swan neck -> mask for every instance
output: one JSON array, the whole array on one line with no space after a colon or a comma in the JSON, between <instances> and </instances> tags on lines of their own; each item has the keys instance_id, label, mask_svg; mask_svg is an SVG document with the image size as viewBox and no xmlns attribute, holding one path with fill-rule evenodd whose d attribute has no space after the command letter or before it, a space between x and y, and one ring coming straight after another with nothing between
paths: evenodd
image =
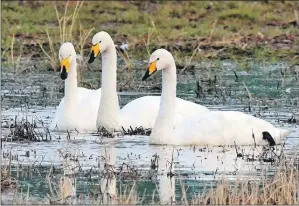
<instances>
[{"instance_id":1,"label":"swan neck","mask_svg":"<svg viewBox=\"0 0 299 206\"><path fill-rule=\"evenodd\" d=\"M173 62L168 68L167 68L162 71L162 92L159 111L158 114L153 130L157 132L165 133L165 134L169 133L172 129L174 125L174 120L176 96L176 67L174 61Z\"/></svg>"},{"instance_id":2,"label":"swan neck","mask_svg":"<svg viewBox=\"0 0 299 206\"><path fill-rule=\"evenodd\" d=\"M116 79L117 61L116 51L115 47L112 47L108 49L102 54L102 92L106 93L108 92L112 93L110 92L116 93L116 85L117 77Z\"/></svg>"},{"instance_id":3,"label":"swan neck","mask_svg":"<svg viewBox=\"0 0 299 206\"><path fill-rule=\"evenodd\" d=\"M108 117L115 120L117 117L119 106L118 98L117 93L117 70L117 59L116 50L114 44L111 44L111 45L106 51L102 53L102 78L101 93L101 97L100 104L98 112L98 120L103 123L103 121L107 120ZM97 123L97 126L105 126L100 124L102 123Z\"/></svg>"},{"instance_id":4,"label":"swan neck","mask_svg":"<svg viewBox=\"0 0 299 206\"><path fill-rule=\"evenodd\" d=\"M76 69L77 66L76 61L72 61L74 62L71 62L69 70L67 79L65 81L65 86L64 90L65 94L65 102L71 104L69 103L74 102L74 98L76 97L77 87L77 73Z\"/></svg>"}]
</instances>

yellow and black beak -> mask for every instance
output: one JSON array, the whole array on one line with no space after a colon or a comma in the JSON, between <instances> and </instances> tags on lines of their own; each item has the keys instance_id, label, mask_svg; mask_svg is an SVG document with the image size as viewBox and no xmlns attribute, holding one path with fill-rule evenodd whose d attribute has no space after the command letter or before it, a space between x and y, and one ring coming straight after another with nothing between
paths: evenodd
<instances>
[{"instance_id":1,"label":"yellow and black beak","mask_svg":"<svg viewBox=\"0 0 299 206\"><path fill-rule=\"evenodd\" d=\"M142 79L142 81L144 81L150 77L151 75L157 71L156 62L155 60L154 62L150 63L150 64L147 70Z\"/></svg>"},{"instance_id":2,"label":"yellow and black beak","mask_svg":"<svg viewBox=\"0 0 299 206\"><path fill-rule=\"evenodd\" d=\"M68 58L62 59L60 64L61 70L60 76L62 80L65 80L67 78L70 65L70 63L69 56Z\"/></svg>"},{"instance_id":3,"label":"yellow and black beak","mask_svg":"<svg viewBox=\"0 0 299 206\"><path fill-rule=\"evenodd\" d=\"M88 61L88 63L92 63L96 58L100 52L100 44L98 43L94 45L93 45L91 49L90 57Z\"/></svg>"}]
</instances>

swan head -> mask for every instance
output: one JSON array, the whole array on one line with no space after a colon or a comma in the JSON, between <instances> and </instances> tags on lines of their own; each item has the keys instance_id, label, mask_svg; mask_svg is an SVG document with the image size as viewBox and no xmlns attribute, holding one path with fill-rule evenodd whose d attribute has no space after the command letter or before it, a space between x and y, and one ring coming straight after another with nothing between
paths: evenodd
<instances>
[{"instance_id":1,"label":"swan head","mask_svg":"<svg viewBox=\"0 0 299 206\"><path fill-rule=\"evenodd\" d=\"M96 58L99 54L100 53L104 53L112 44L114 47L114 43L111 37L107 32L103 31L102 31L95 34L92 39L92 45L91 50L90 57L88 61L88 63L92 63Z\"/></svg>"},{"instance_id":2,"label":"swan head","mask_svg":"<svg viewBox=\"0 0 299 206\"><path fill-rule=\"evenodd\" d=\"M142 81L146 80L147 79L154 73L159 70L167 69L170 68L171 65L174 64L174 59L171 53L165 49L158 49L152 53L149 59L149 63L150 62L147 70L145 74L142 79Z\"/></svg>"},{"instance_id":3,"label":"swan head","mask_svg":"<svg viewBox=\"0 0 299 206\"><path fill-rule=\"evenodd\" d=\"M72 43L68 42L61 44L61 46L59 52L60 70L60 76L62 80L65 80L67 77L69 72L70 66L72 63L76 61L76 54L75 49Z\"/></svg>"}]
</instances>

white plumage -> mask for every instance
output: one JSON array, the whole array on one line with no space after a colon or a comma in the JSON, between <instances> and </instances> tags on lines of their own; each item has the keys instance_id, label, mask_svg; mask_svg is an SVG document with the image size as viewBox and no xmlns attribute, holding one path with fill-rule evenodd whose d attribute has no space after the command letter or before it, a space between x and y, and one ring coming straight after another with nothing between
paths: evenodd
<instances>
[{"instance_id":1,"label":"white plumage","mask_svg":"<svg viewBox=\"0 0 299 206\"><path fill-rule=\"evenodd\" d=\"M238 145L252 145L254 142L258 145L263 145L267 144L267 141L263 140L262 132L269 132L277 144L281 143L284 137L285 137L292 132L277 128L269 122L241 112L235 111L213 111L187 119L180 124L179 124L174 128L173 133L175 133L173 144L178 145L234 145L235 142Z\"/></svg>"},{"instance_id":2,"label":"white plumage","mask_svg":"<svg viewBox=\"0 0 299 206\"><path fill-rule=\"evenodd\" d=\"M117 58L116 51L113 40L107 32L102 31L95 34L92 40L93 48L88 62L91 64L100 52L102 56L102 93L96 123L97 127L103 127L110 132L122 130L122 127L127 130L131 127L134 129L141 126L144 128L152 128L155 122L156 117L158 113L160 101L161 97L153 96L147 96L136 99L130 102L121 109L120 110L118 99L116 85L117 77L116 79L117 67ZM177 106L176 115L176 122L180 122L183 117L190 116L201 113L201 112L210 111L205 107L177 98L176 101Z\"/></svg>"},{"instance_id":3,"label":"white plumage","mask_svg":"<svg viewBox=\"0 0 299 206\"><path fill-rule=\"evenodd\" d=\"M140 98L139 98L130 102L126 105L120 110L119 119L120 117L121 124L124 128L128 128L132 125L132 128L142 126L145 128L153 128L156 118L158 114L161 97L159 96L145 96ZM175 103L177 106L175 114L175 124L182 122L186 117L190 117L201 114L204 112L209 111L208 109L198 104L184 100L180 98L176 98Z\"/></svg>"},{"instance_id":4,"label":"white plumage","mask_svg":"<svg viewBox=\"0 0 299 206\"><path fill-rule=\"evenodd\" d=\"M211 111L183 118L181 122L176 123L174 112L180 106L173 104L176 94L176 66L172 55L166 49L157 49L150 57L150 65L143 79L144 80L150 76L151 71L155 66L155 71L162 70L162 94L159 112L153 129L150 138L150 143L153 144L180 145L233 145L235 141L239 145L249 145L254 143L254 139L257 145L261 145L267 143L263 138L263 132L268 132L272 137L276 144L281 143L282 139L292 132L278 128L266 121L241 112L231 111ZM255 138L253 139L253 133Z\"/></svg>"},{"instance_id":5,"label":"white plumage","mask_svg":"<svg viewBox=\"0 0 299 206\"><path fill-rule=\"evenodd\" d=\"M68 42L61 45L59 52L59 58L61 62L61 77L64 78L66 77L65 82L65 95L57 108L53 119L49 128L51 130L65 131L69 130L88 131L96 131L96 122L98 106L100 103L101 89L93 90L80 87L77 86L77 70L76 53L74 48L71 43ZM65 70L62 68L65 67Z\"/></svg>"}]
</instances>

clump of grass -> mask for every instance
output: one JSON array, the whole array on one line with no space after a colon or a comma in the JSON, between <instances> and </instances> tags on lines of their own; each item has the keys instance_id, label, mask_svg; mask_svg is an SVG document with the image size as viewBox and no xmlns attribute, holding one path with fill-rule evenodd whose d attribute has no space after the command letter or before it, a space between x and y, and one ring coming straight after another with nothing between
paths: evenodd
<instances>
[{"instance_id":1,"label":"clump of grass","mask_svg":"<svg viewBox=\"0 0 299 206\"><path fill-rule=\"evenodd\" d=\"M107 130L105 127L99 127L97 132L100 136L105 137L112 138L116 135L120 133L116 131L114 131L112 132Z\"/></svg>"},{"instance_id":2,"label":"clump of grass","mask_svg":"<svg viewBox=\"0 0 299 206\"><path fill-rule=\"evenodd\" d=\"M137 126L134 130L130 125L130 129L127 129L126 131L126 129L122 127L122 135L144 135L148 136L150 135L152 130L149 128L143 128L142 126L138 127Z\"/></svg>"},{"instance_id":3,"label":"clump of grass","mask_svg":"<svg viewBox=\"0 0 299 206\"><path fill-rule=\"evenodd\" d=\"M29 122L27 118L20 120L22 121L17 121L17 115L15 118L14 124L10 125L9 126L10 130L10 134L5 138L2 138L2 141L46 141L51 140L51 135L48 129L46 133L43 131L38 131L36 121L32 120L32 122Z\"/></svg>"},{"instance_id":4,"label":"clump of grass","mask_svg":"<svg viewBox=\"0 0 299 206\"><path fill-rule=\"evenodd\" d=\"M241 11L238 9L232 9L232 10L224 12L224 13L219 17L224 19L229 18L235 18L245 20L251 21L255 21L257 17L255 16L256 14L252 11L254 10L247 10Z\"/></svg>"}]
</instances>

